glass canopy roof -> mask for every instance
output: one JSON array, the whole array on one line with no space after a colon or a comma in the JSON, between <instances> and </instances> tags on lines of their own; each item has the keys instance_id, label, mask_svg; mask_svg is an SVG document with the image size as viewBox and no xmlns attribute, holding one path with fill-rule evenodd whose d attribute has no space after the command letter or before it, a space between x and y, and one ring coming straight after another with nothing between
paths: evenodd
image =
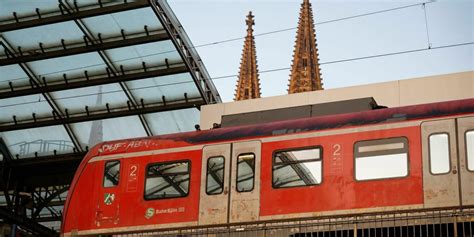
<instances>
[{"instance_id":1,"label":"glass canopy roof","mask_svg":"<svg viewBox=\"0 0 474 237\"><path fill-rule=\"evenodd\" d=\"M102 141L149 136L195 130L194 125L199 123L199 105L221 102L219 95L190 40L165 0L138 0L134 1L88 0L81 1L67 0L17 1L11 0L0 0L0 161L27 164L31 160L41 158L45 160L84 154L93 146ZM30 218L57 226L67 190L57 185L49 188L33 187L32 197L42 197L57 192L57 197L49 199L55 204L49 204L37 210L37 214L28 214ZM6 195L0 195L0 209L8 202Z\"/></svg>"},{"instance_id":2,"label":"glass canopy roof","mask_svg":"<svg viewBox=\"0 0 474 237\"><path fill-rule=\"evenodd\" d=\"M47 0L26 2L5 0L0 2L0 136L14 157L24 158L49 154L56 150L59 154L73 151L84 151L98 141L170 133L193 130L198 121L197 105L220 102L220 98L192 46L166 2L130 1L65 1ZM92 124L97 121L86 115L95 112L99 114L102 132L96 131ZM181 110L170 111L165 105L170 102L182 103ZM145 115L139 111L141 107L150 108L150 112ZM95 134L102 134L100 139L88 139ZM58 141L64 141L65 147L57 148ZM175 29L179 29L179 35L168 34ZM160 14L160 8L166 9L164 15ZM122 125L127 125L128 129L123 129Z\"/></svg>"}]
</instances>

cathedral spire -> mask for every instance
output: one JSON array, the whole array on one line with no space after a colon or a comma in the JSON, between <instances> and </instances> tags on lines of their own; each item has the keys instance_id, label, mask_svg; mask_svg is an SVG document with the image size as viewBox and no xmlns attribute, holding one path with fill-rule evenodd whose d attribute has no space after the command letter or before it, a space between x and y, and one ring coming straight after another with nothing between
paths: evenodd
<instances>
[{"instance_id":1,"label":"cathedral spire","mask_svg":"<svg viewBox=\"0 0 474 237\"><path fill-rule=\"evenodd\" d=\"M294 56L292 64L288 93L296 93L308 91L321 90L323 89L322 84L316 39L311 4L308 0L303 0L301 8L295 44Z\"/></svg>"},{"instance_id":2,"label":"cathedral spire","mask_svg":"<svg viewBox=\"0 0 474 237\"><path fill-rule=\"evenodd\" d=\"M256 51L254 38L253 33L253 29L254 21L253 16L251 11L246 19L247 29L247 35L245 39L241 62L240 66L240 70L238 78L237 87L234 100L236 101L241 100L249 99L260 98L260 84L258 76L258 72L256 56Z\"/></svg>"}]
</instances>

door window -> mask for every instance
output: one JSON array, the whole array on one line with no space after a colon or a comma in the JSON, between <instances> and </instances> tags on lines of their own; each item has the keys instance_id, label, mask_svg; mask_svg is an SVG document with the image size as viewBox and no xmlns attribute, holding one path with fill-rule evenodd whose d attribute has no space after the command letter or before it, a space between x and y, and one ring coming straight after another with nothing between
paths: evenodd
<instances>
[{"instance_id":1,"label":"door window","mask_svg":"<svg viewBox=\"0 0 474 237\"><path fill-rule=\"evenodd\" d=\"M120 161L116 160L112 160L114 161L109 161L105 163L103 186L107 188L108 187L112 187L117 186L119 182L120 170Z\"/></svg>"},{"instance_id":2,"label":"door window","mask_svg":"<svg viewBox=\"0 0 474 237\"><path fill-rule=\"evenodd\" d=\"M467 166L468 170L473 171L474 171L474 130L470 130L472 131L467 131L465 135L466 144L467 158Z\"/></svg>"},{"instance_id":3,"label":"door window","mask_svg":"<svg viewBox=\"0 0 474 237\"><path fill-rule=\"evenodd\" d=\"M213 195L220 194L223 192L224 180L224 174L225 162L224 157L220 156L218 157L212 157L208 159L207 164L206 193L209 195Z\"/></svg>"},{"instance_id":4,"label":"door window","mask_svg":"<svg viewBox=\"0 0 474 237\"><path fill-rule=\"evenodd\" d=\"M430 172L433 174L444 174L450 172L450 163L449 140L449 135L446 133L442 133L438 134L433 134L429 136L429 150Z\"/></svg>"},{"instance_id":5,"label":"door window","mask_svg":"<svg viewBox=\"0 0 474 237\"><path fill-rule=\"evenodd\" d=\"M238 192L248 192L252 191L254 187L255 171L255 154L251 153L248 153L244 154L240 154L237 158L237 171L236 188Z\"/></svg>"}]
</instances>

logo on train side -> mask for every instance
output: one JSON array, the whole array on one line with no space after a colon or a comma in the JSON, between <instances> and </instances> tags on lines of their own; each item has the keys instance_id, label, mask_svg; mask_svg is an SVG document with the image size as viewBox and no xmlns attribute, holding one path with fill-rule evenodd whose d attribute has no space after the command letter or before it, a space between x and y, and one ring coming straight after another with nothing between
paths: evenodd
<instances>
[{"instance_id":1,"label":"logo on train side","mask_svg":"<svg viewBox=\"0 0 474 237\"><path fill-rule=\"evenodd\" d=\"M155 209L153 208L148 208L145 213L145 218L148 219L152 218L153 217L155 213Z\"/></svg>"},{"instance_id":2,"label":"logo on train side","mask_svg":"<svg viewBox=\"0 0 474 237\"><path fill-rule=\"evenodd\" d=\"M156 215L168 214L183 213L185 212L185 207L171 208L157 209L153 208L149 207L151 208L147 208L144 215L146 219L150 219Z\"/></svg>"},{"instance_id":3,"label":"logo on train side","mask_svg":"<svg viewBox=\"0 0 474 237\"><path fill-rule=\"evenodd\" d=\"M115 194L113 193L105 193L104 196L104 202L106 205L110 205L114 202L115 198Z\"/></svg>"}]
</instances>

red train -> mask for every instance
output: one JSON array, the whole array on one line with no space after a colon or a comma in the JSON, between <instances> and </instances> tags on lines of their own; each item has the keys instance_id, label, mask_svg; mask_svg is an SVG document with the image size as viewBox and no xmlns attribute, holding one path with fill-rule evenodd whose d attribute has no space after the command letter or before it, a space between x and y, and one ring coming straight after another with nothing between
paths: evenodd
<instances>
[{"instance_id":1,"label":"red train","mask_svg":"<svg viewBox=\"0 0 474 237\"><path fill-rule=\"evenodd\" d=\"M319 216L446 207L469 207L474 205L474 99L462 100L301 119L257 125L223 128L153 137L107 142L95 146L85 157L77 171L68 194L63 216L62 235L68 236L147 232L173 228L229 225L233 223L258 223L273 220L289 220Z\"/></svg>"}]
</instances>

